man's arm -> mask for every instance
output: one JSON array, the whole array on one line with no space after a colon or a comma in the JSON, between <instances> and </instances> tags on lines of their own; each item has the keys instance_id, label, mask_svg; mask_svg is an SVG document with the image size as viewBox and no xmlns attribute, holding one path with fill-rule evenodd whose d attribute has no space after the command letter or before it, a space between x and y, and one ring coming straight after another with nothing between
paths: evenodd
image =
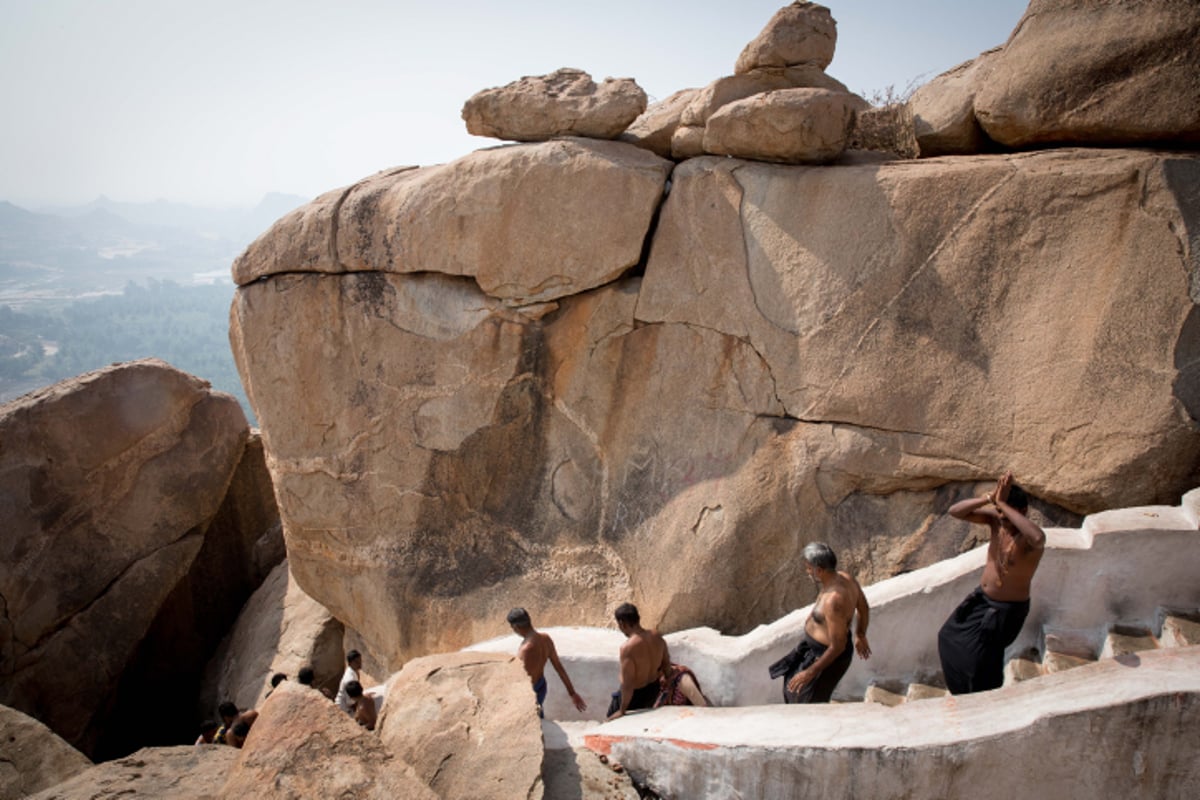
<instances>
[{"instance_id":1,"label":"man's arm","mask_svg":"<svg viewBox=\"0 0 1200 800\"><path fill-rule=\"evenodd\" d=\"M857 619L854 644L859 656L864 659L868 659L872 653L866 636L870 615L870 609L861 586L856 580L852 579L858 593L856 608Z\"/></svg>"},{"instance_id":2,"label":"man's arm","mask_svg":"<svg viewBox=\"0 0 1200 800\"><path fill-rule=\"evenodd\" d=\"M850 619L850 612L841 596L836 594L831 597L826 610L826 627L830 634L830 644L822 655L809 667L795 674L786 687L793 692L797 692L806 684L816 679L822 671L835 661L848 644L847 635Z\"/></svg>"},{"instance_id":3,"label":"man's arm","mask_svg":"<svg viewBox=\"0 0 1200 800\"><path fill-rule=\"evenodd\" d=\"M949 508L948 513L956 518L977 524L994 524L998 518L998 514L992 506L992 499L991 494L983 497L973 497L956 503Z\"/></svg>"},{"instance_id":4,"label":"man's arm","mask_svg":"<svg viewBox=\"0 0 1200 800\"><path fill-rule=\"evenodd\" d=\"M586 702L576 692L571 681L568 676L566 671L559 658L553 640L550 640L549 647L549 659L552 665L558 674L569 694L575 707L581 712L586 711L587 707Z\"/></svg>"},{"instance_id":5,"label":"man's arm","mask_svg":"<svg viewBox=\"0 0 1200 800\"><path fill-rule=\"evenodd\" d=\"M636 664L631 654L627 650L628 644L622 646L620 653L620 678L621 700L619 708L615 713L608 717L608 720L616 719L624 715L631 701L635 687L633 685L636 678Z\"/></svg>"},{"instance_id":6,"label":"man's arm","mask_svg":"<svg viewBox=\"0 0 1200 800\"><path fill-rule=\"evenodd\" d=\"M1038 550L1044 548L1046 537L1044 531L1037 525L1031 521L1023 514L1003 501L998 501L995 506L1000 514L1011 523L1020 535L1028 550Z\"/></svg>"},{"instance_id":7,"label":"man's arm","mask_svg":"<svg viewBox=\"0 0 1200 800\"><path fill-rule=\"evenodd\" d=\"M668 646L664 638L659 635L659 639L662 643L662 658L658 668L658 673L661 680L669 680L672 675L672 669Z\"/></svg>"}]
</instances>

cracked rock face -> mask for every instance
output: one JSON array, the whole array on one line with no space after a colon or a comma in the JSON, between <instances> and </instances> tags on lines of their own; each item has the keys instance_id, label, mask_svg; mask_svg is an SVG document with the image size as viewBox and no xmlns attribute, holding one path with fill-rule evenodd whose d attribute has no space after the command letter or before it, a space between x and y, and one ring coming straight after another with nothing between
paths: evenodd
<instances>
[{"instance_id":1,"label":"cracked rock face","mask_svg":"<svg viewBox=\"0 0 1200 800\"><path fill-rule=\"evenodd\" d=\"M242 454L249 428L235 399L210 391L205 383L152 359L91 372L0 406L0 503L5 528L0 550L0 702L28 712L85 752L97 733L94 724L126 666L168 596L186 574L204 543L204 529L216 514Z\"/></svg>"},{"instance_id":2,"label":"cracked rock face","mask_svg":"<svg viewBox=\"0 0 1200 800\"><path fill-rule=\"evenodd\" d=\"M302 587L393 662L493 637L511 606L526 605L543 625L607 622L616 603L632 599L647 620L668 630L704 625L740 632L809 602L814 591L795 566L807 541L826 540L866 583L958 553L967 532L940 517L952 502L1009 467L1041 500L1079 512L1169 499L1194 485L1200 451L1200 323L1189 293L1200 212L1188 190L1200 176L1197 159L1122 151L1056 153L814 168L703 158L678 166L655 228L653 202L637 208L603 194L586 203L588 174L561 168L557 196L577 199L556 233L538 223L467 249L480 221L464 211L440 211L447 251L461 253L444 272L406 263L408 219L376 211L354 222L354 187L337 203L325 198L281 221L238 262L269 278L241 285L234 303L231 335L241 372L261 424L284 520L292 572ZM622 275L590 231L613 228L619 218L635 238L652 231L645 274ZM528 197L514 184L462 183L457 209L488 207L501 220ZM553 294L539 293L524 254L544 234L563 276ZM476 158L528 160L530 151L507 147L435 169L471 174ZM489 265L487 283L472 272L467 252ZM320 261L353 244L359 260ZM301 237L314 230L339 231L336 249L327 239ZM422 203L412 187L397 209Z\"/></svg>"}]
</instances>

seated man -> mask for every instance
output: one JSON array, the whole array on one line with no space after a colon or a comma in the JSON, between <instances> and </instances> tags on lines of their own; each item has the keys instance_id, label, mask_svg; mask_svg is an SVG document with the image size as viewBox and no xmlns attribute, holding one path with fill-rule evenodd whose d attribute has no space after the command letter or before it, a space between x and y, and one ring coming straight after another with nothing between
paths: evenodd
<instances>
[{"instance_id":1,"label":"seated man","mask_svg":"<svg viewBox=\"0 0 1200 800\"><path fill-rule=\"evenodd\" d=\"M351 681L360 681L360 672L362 668L362 658L359 651L352 649L346 655L347 666L339 683L339 688L335 700L339 708L352 715L352 707L346 691L346 685Z\"/></svg>"},{"instance_id":2,"label":"seated man","mask_svg":"<svg viewBox=\"0 0 1200 800\"><path fill-rule=\"evenodd\" d=\"M653 708L660 690L659 679L671 673L668 646L658 631L644 629L640 624L640 613L632 603L624 603L615 610L615 616L618 627L627 638L619 653L620 677L620 690L613 693L607 716L608 720L617 719L632 710Z\"/></svg>"},{"instance_id":3,"label":"seated man","mask_svg":"<svg viewBox=\"0 0 1200 800\"><path fill-rule=\"evenodd\" d=\"M524 608L513 608L506 617L513 631L523 639L518 651L518 655L531 681L536 700L538 717L544 717L543 706L548 690L548 685L543 671L548 660L557 672L575 707L581 712L587 709L586 702L577 694L567 673L558 656L554 642L550 636L533 628L530 616Z\"/></svg>"},{"instance_id":4,"label":"seated man","mask_svg":"<svg viewBox=\"0 0 1200 800\"><path fill-rule=\"evenodd\" d=\"M219 726L215 721L210 720L206 720L200 724L199 735L194 745L211 744L215 743L215 739Z\"/></svg>"},{"instance_id":5,"label":"seated man","mask_svg":"<svg viewBox=\"0 0 1200 800\"><path fill-rule=\"evenodd\" d=\"M371 731L375 729L377 718L374 694L365 693L359 681L351 680L344 687L349 700L354 718L360 725Z\"/></svg>"}]
</instances>

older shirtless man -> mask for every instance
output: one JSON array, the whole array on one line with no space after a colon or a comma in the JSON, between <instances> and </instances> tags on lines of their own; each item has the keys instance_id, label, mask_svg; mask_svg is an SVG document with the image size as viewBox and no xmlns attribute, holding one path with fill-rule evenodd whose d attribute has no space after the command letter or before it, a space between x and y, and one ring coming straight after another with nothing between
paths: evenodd
<instances>
[{"instance_id":1,"label":"older shirtless man","mask_svg":"<svg viewBox=\"0 0 1200 800\"><path fill-rule=\"evenodd\" d=\"M616 609L614 615L619 629L627 638L619 651L620 690L613 693L607 715L608 720L616 719L633 710L653 708L660 689L660 677L670 677L671 669L668 647L662 636L657 631L644 629L640 623L640 615L635 605L625 602Z\"/></svg>"},{"instance_id":2,"label":"older shirtless man","mask_svg":"<svg viewBox=\"0 0 1200 800\"><path fill-rule=\"evenodd\" d=\"M557 654L555 644L549 635L539 632L532 626L531 617L524 608L514 608L507 614L507 620L514 632L523 638L518 650L518 655L531 681L535 695L539 718L544 716L543 705L548 692L548 686L544 673L545 666L548 660L557 672L573 703L579 711L586 711L587 706L582 697L577 694L569 677Z\"/></svg>"},{"instance_id":3,"label":"older shirtless man","mask_svg":"<svg viewBox=\"0 0 1200 800\"><path fill-rule=\"evenodd\" d=\"M990 532L986 563L980 585L956 608L938 632L938 650L947 687L952 694L965 694L999 688L1003 682L1003 658L1005 650L1018 636L1029 610L1031 581L1044 552L1045 535L1042 529L1027 518L1028 500L1026 493L1014 484L1011 472L1007 472L999 480L993 492L983 497L959 501L948 510L951 515L974 523L988 525Z\"/></svg>"},{"instance_id":4,"label":"older shirtless man","mask_svg":"<svg viewBox=\"0 0 1200 800\"><path fill-rule=\"evenodd\" d=\"M771 677L784 676L783 696L786 703L828 703L837 684L848 669L852 659L850 640L851 624L857 612L854 647L862 658L869 658L871 652L866 634L869 623L869 606L860 585L849 573L837 571L837 556L827 544L815 542L806 546L803 552L807 574L819 587L819 592L805 626L805 636L793 651L771 667Z\"/></svg>"}]
</instances>

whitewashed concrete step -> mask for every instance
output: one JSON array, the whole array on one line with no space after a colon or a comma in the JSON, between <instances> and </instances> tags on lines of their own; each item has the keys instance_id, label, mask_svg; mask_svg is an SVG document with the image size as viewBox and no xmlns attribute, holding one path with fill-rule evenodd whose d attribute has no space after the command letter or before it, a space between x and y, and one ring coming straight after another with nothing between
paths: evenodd
<instances>
[{"instance_id":1,"label":"whitewashed concrete step","mask_svg":"<svg viewBox=\"0 0 1200 800\"><path fill-rule=\"evenodd\" d=\"M1159 641L1161 647L1182 647L1200 645L1200 621L1179 613L1172 613L1168 612L1163 621L1162 630Z\"/></svg>"},{"instance_id":2,"label":"whitewashed concrete step","mask_svg":"<svg viewBox=\"0 0 1200 800\"><path fill-rule=\"evenodd\" d=\"M888 707L872 703L808 706L769 705L740 708L663 709L634 714L596 728L584 737L589 747L619 760L634 777L665 798L792 798L869 797L881 800L921 797L1009 798L1014 797L1200 797L1200 760L1195 758L1195 731L1200 729L1200 646L1143 652L1136 670L1111 658L1001 690ZM1033 768L1012 769L1012 764L1037 765Z\"/></svg>"},{"instance_id":3,"label":"whitewashed concrete step","mask_svg":"<svg viewBox=\"0 0 1200 800\"><path fill-rule=\"evenodd\" d=\"M1042 663L1036 659L1036 653L1012 658L1005 664L1004 673L1004 685L1008 686L1034 678L1039 677L1044 674Z\"/></svg>"},{"instance_id":4,"label":"whitewashed concrete step","mask_svg":"<svg viewBox=\"0 0 1200 800\"><path fill-rule=\"evenodd\" d=\"M873 684L867 688L864 698L864 702L869 703L874 703L889 707L894 707L906 702L906 696L903 690L898 687L887 688L878 684Z\"/></svg>"},{"instance_id":5,"label":"whitewashed concrete step","mask_svg":"<svg viewBox=\"0 0 1200 800\"><path fill-rule=\"evenodd\" d=\"M927 683L913 683L908 686L906 697L907 702L948 696L948 691L944 686L940 686Z\"/></svg>"},{"instance_id":6,"label":"whitewashed concrete step","mask_svg":"<svg viewBox=\"0 0 1200 800\"><path fill-rule=\"evenodd\" d=\"M1100 659L1115 658L1156 649L1158 648L1158 641L1149 630L1137 627L1121 625L1115 625L1108 633L1099 655Z\"/></svg>"}]
</instances>

